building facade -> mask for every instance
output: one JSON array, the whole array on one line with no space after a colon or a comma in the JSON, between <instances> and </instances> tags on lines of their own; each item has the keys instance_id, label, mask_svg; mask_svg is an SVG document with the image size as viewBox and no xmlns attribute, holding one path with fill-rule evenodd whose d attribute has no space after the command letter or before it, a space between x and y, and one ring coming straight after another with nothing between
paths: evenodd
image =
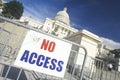
<instances>
[{"instance_id":1,"label":"building facade","mask_svg":"<svg viewBox=\"0 0 120 80\"><path fill-rule=\"evenodd\" d=\"M67 8L65 8L61 11L57 12L57 14L52 18L54 19L46 18L44 22L45 23L42 23L31 18L25 17L21 17L20 22L24 22L26 24L34 27L41 30L46 32L57 36L61 38L62 38L75 33L79 31L78 30L72 27L71 28L69 16L67 12Z\"/></svg>"},{"instance_id":2,"label":"building facade","mask_svg":"<svg viewBox=\"0 0 120 80\"><path fill-rule=\"evenodd\" d=\"M85 47L87 51L87 55L86 66L87 67L91 66L89 65L91 62L93 57L94 59L97 55L98 51L98 47L101 42L101 41L100 37L86 30L82 30L70 36L66 37L66 39L81 45ZM84 58L85 54L85 51L83 49L76 46L73 46L72 49L78 51L78 54L77 54L72 53L70 56L70 60L69 58L70 64L77 64L77 66L81 66L83 63ZM75 59L76 57L76 61L74 61ZM75 56L77 55L77 57Z\"/></svg>"},{"instance_id":3,"label":"building facade","mask_svg":"<svg viewBox=\"0 0 120 80\"><path fill-rule=\"evenodd\" d=\"M67 8L65 8L61 11L58 11L57 13L52 19L48 18L45 19L44 23L42 23L40 22L27 17L21 17L20 21L25 23L26 24L32 26L45 32L50 34L58 36L60 38L64 38L71 41L79 44L83 46L87 49L88 55L89 56L95 58L97 56L98 52L99 44L101 44L101 40L100 37L87 30L82 30L78 31L78 30L72 27L71 27L70 23L70 19L68 14L67 12ZM82 53L82 55L80 54L78 54L78 58L77 59L76 64L81 65L82 65L82 62L84 58L84 51L79 48L77 48L76 49L78 49L79 53ZM75 59L75 54L72 54L71 57L71 64L73 63L73 59ZM90 59L87 59L87 60L89 64ZM75 46L74 48L75 50ZM87 65L88 67L88 64Z\"/></svg>"}]
</instances>

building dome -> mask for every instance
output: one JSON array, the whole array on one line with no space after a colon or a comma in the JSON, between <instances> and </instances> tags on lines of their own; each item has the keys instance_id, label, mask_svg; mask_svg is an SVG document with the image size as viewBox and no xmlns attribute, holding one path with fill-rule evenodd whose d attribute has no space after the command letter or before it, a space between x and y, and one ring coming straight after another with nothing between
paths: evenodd
<instances>
[{"instance_id":1,"label":"building dome","mask_svg":"<svg viewBox=\"0 0 120 80\"><path fill-rule=\"evenodd\" d=\"M64 10L58 12L53 19L54 20L56 20L64 23L68 25L70 25L70 23L69 16L67 12L67 8L62 9Z\"/></svg>"}]
</instances>

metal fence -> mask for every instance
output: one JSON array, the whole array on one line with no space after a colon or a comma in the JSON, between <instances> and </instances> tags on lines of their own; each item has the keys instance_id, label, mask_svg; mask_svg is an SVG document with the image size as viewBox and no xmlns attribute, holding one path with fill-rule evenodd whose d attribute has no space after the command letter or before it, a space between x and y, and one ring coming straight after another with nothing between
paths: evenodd
<instances>
[{"instance_id":1,"label":"metal fence","mask_svg":"<svg viewBox=\"0 0 120 80\"><path fill-rule=\"evenodd\" d=\"M31 26L29 26L19 22L19 21L11 19L8 19L4 17L0 16L0 38L1 36L0 41L0 69L1 79L5 79L6 80L6 79L21 80L48 80L48 79L51 80L61 80L63 79L59 78L53 76L47 75L40 73L36 73L38 72L31 71L24 69L14 66L14 62L16 58L18 52L20 48L25 36L27 32L27 31L32 30L33 30L46 35L51 36L58 39L60 39L55 36L53 36L43 32L39 29L37 29ZM74 45L78 45L76 46L83 48L85 50L85 54L87 54L86 49L83 47L79 45L74 43ZM69 76L67 77L66 78L70 77L71 74L67 73L66 75L65 73L65 77L67 75ZM83 68L85 67L83 67L81 72L81 76L82 78L82 74L84 69ZM62 39L60 40L65 41L69 42L69 41ZM69 43L73 44L72 42ZM85 63L85 58L84 61ZM72 53L72 50L71 51Z\"/></svg>"},{"instance_id":2,"label":"metal fence","mask_svg":"<svg viewBox=\"0 0 120 80\"><path fill-rule=\"evenodd\" d=\"M72 47L71 52L67 66L64 78L60 78L44 74L33 71L28 70L18 67L14 66L14 62L15 60L22 43L27 32L27 31L32 30L33 30L46 35L59 39L55 36L53 36L49 34L43 32L39 29L34 28L34 27L23 24L16 20L4 18L5 17L0 16L0 80L119 80L120 76L118 71L112 70L114 71L109 71L107 70L105 62L99 59L93 58L89 56L87 56L87 52L85 48L82 46L78 44L68 41L64 39L60 39L60 40L71 43L73 48ZM79 54L84 57L82 61L83 64L81 65L76 64L76 59L78 58L78 54ZM82 48L84 51L84 53L79 53L79 49ZM87 62L88 65L84 64Z\"/></svg>"}]
</instances>

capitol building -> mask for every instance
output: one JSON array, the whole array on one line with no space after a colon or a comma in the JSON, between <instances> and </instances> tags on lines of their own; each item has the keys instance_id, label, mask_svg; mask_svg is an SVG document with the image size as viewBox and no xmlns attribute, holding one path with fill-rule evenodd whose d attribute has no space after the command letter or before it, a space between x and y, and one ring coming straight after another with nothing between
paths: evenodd
<instances>
[{"instance_id":1,"label":"capitol building","mask_svg":"<svg viewBox=\"0 0 120 80\"><path fill-rule=\"evenodd\" d=\"M61 38L62 38L75 33L79 31L78 30L72 27L71 28L69 16L67 12L67 8L62 9L64 10L58 12L53 18L53 19L46 18L46 21L45 19L44 24L31 18L25 17L21 17L20 21L26 23L26 24L34 27L41 30L46 32L57 36Z\"/></svg>"},{"instance_id":2,"label":"capitol building","mask_svg":"<svg viewBox=\"0 0 120 80\"><path fill-rule=\"evenodd\" d=\"M42 23L33 19L29 17L21 17L20 22L24 23L25 24L33 27L39 30L41 30L45 32L56 36L60 38L64 38L68 40L83 46L87 49L87 53L88 53L87 55L94 58L99 54L98 49L99 51L99 45L101 44L101 40L100 37L89 31L84 29L79 31L80 30L74 29L76 28L71 27L70 22L70 18L68 12L67 14L67 9L66 7L62 10L57 12L57 13L52 19L48 18L45 19L44 23ZM80 53L82 53L82 55L80 54L79 53L76 61L77 66L78 65L82 65L82 64L84 57L85 54L83 50L79 48L75 48L75 46L71 49L77 51ZM70 56L70 58L69 63L72 64L74 63L74 61L76 54L73 54L73 52ZM91 59L90 61L91 58L87 58L87 63L90 63ZM89 66L88 64L85 65Z\"/></svg>"}]
</instances>

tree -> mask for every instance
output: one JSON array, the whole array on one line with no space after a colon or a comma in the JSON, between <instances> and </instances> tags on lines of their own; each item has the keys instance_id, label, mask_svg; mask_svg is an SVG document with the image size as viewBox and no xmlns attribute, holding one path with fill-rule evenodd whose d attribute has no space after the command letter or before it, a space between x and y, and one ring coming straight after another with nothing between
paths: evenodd
<instances>
[{"instance_id":1,"label":"tree","mask_svg":"<svg viewBox=\"0 0 120 80\"><path fill-rule=\"evenodd\" d=\"M115 64L116 70L118 70L118 66L120 66L119 64L120 54L120 49L116 49L109 51L116 56L114 56L115 60L115 63L116 65Z\"/></svg>"},{"instance_id":2,"label":"tree","mask_svg":"<svg viewBox=\"0 0 120 80\"><path fill-rule=\"evenodd\" d=\"M115 54L115 58L120 58L120 49L116 49L109 51L113 54Z\"/></svg>"},{"instance_id":3,"label":"tree","mask_svg":"<svg viewBox=\"0 0 120 80\"><path fill-rule=\"evenodd\" d=\"M9 2L4 4L3 6L4 6L2 14L4 16L9 18L13 17L12 18L18 19L22 16L24 7L23 7L22 3L21 3L18 1L14 0Z\"/></svg>"}]
</instances>

